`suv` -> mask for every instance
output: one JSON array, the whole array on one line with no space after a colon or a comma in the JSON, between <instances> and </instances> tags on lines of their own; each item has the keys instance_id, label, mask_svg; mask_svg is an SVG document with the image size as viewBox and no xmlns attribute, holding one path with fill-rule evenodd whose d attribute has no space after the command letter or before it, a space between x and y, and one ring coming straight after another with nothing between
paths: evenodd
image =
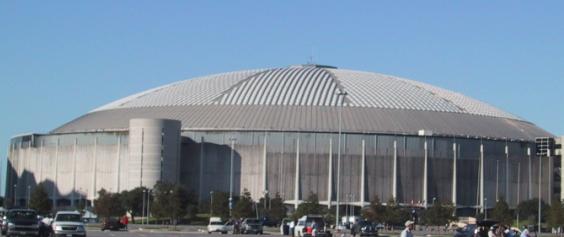
<instances>
[{"instance_id":1,"label":"suv","mask_svg":"<svg viewBox=\"0 0 564 237\"><path fill-rule=\"evenodd\" d=\"M39 236L39 222L37 219L37 212L33 210L29 209L12 209L7 212L5 221L6 231L6 236L20 235L24 235Z\"/></svg>"},{"instance_id":2,"label":"suv","mask_svg":"<svg viewBox=\"0 0 564 237\"><path fill-rule=\"evenodd\" d=\"M56 214L51 225L54 236L86 236L86 231L80 213L76 211L60 211L56 213Z\"/></svg>"},{"instance_id":3,"label":"suv","mask_svg":"<svg viewBox=\"0 0 564 237\"><path fill-rule=\"evenodd\" d=\"M241 233L244 234L254 233L255 234L263 234L263 228L262 223L260 220L253 218L248 218L243 221L241 229Z\"/></svg>"}]
</instances>

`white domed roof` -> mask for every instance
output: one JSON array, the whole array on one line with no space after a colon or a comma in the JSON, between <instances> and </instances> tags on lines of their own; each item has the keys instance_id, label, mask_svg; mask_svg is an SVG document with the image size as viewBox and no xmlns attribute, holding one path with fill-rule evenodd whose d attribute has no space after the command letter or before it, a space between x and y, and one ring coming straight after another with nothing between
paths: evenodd
<instances>
[{"instance_id":1,"label":"white domed roof","mask_svg":"<svg viewBox=\"0 0 564 237\"><path fill-rule=\"evenodd\" d=\"M127 129L127 122L130 118L143 117L167 118L181 120L185 130L237 130L334 132L336 121L335 117L339 104L339 93L347 92L343 104L343 131L368 133L414 134L421 129L431 130L442 135L489 137L518 139L531 139L537 136L548 135L545 131L524 120L485 103L458 93L416 81L375 73L338 69L334 67L315 65L301 65L282 68L251 70L225 73L195 78L170 84L133 95L113 102L98 108L85 115L53 131L59 133L83 131L118 130Z\"/></svg>"},{"instance_id":2,"label":"white domed roof","mask_svg":"<svg viewBox=\"0 0 564 237\"><path fill-rule=\"evenodd\" d=\"M111 103L94 110L95 111L123 108L166 106L199 105L217 104L222 105L266 105L289 106L338 106L337 94L343 91L348 92L343 106L432 111L462 113L515 119L519 118L480 101L465 96L457 93L416 81L375 73L320 67L313 65L303 65L284 68L232 72L190 79L170 84L142 92Z\"/></svg>"}]
</instances>

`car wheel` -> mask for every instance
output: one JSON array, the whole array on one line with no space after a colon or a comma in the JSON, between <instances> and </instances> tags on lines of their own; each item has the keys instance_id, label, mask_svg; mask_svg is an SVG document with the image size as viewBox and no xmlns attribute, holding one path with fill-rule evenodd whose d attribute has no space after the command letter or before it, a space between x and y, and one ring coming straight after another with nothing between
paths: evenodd
<instances>
[{"instance_id":1,"label":"car wheel","mask_svg":"<svg viewBox=\"0 0 564 237\"><path fill-rule=\"evenodd\" d=\"M209 232L208 230L208 234L211 234L210 230Z\"/></svg>"}]
</instances>

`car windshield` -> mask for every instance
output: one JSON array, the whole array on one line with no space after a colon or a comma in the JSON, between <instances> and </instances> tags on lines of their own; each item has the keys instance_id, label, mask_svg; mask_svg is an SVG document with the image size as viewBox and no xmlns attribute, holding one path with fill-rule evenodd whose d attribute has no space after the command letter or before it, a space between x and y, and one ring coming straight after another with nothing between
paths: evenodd
<instances>
[{"instance_id":1,"label":"car windshield","mask_svg":"<svg viewBox=\"0 0 564 237\"><path fill-rule=\"evenodd\" d=\"M247 219L246 222L248 224L260 224L260 221L256 219Z\"/></svg>"},{"instance_id":2,"label":"car windshield","mask_svg":"<svg viewBox=\"0 0 564 237\"><path fill-rule=\"evenodd\" d=\"M57 221L64 222L62 221L71 222L80 222L81 220L81 216L78 214L58 214L55 221Z\"/></svg>"},{"instance_id":3,"label":"car windshield","mask_svg":"<svg viewBox=\"0 0 564 237\"><path fill-rule=\"evenodd\" d=\"M33 211L25 211L21 210L23 211L10 211L8 214L8 218L12 219L29 220L35 220L37 214Z\"/></svg>"}]
</instances>

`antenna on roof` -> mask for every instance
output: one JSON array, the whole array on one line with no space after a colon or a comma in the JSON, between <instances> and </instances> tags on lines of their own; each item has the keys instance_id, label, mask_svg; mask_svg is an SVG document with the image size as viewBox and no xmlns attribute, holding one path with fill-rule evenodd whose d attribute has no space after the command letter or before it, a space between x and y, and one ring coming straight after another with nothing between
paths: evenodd
<instances>
[{"instance_id":1,"label":"antenna on roof","mask_svg":"<svg viewBox=\"0 0 564 237\"><path fill-rule=\"evenodd\" d=\"M306 63L311 65L315 64L313 58L314 51L312 46L311 48L309 59L310 60Z\"/></svg>"}]
</instances>

